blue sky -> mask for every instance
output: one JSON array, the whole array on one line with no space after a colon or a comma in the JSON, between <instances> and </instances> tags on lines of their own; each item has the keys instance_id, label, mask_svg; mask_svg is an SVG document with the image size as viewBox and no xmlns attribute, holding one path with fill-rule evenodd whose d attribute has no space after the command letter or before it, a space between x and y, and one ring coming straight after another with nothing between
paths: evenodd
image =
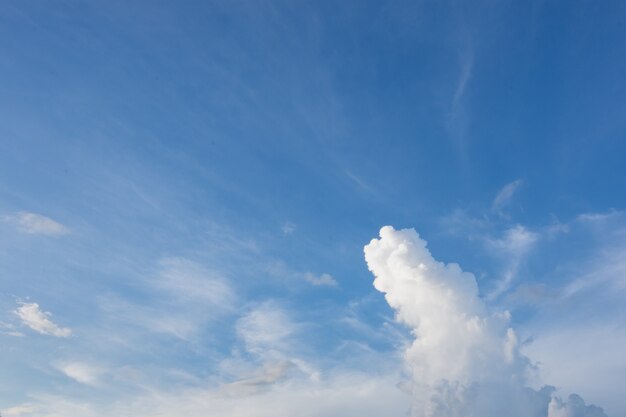
<instances>
[{"instance_id":1,"label":"blue sky","mask_svg":"<svg viewBox=\"0 0 626 417\"><path fill-rule=\"evenodd\" d=\"M489 311L510 311L522 353L537 365L528 386L554 385L563 400L574 391L612 416L626 415L623 387L626 339L626 168L626 59L624 55L626 6L618 1L387 2L117 1L4 1L0 6L0 395L2 416L180 415L262 416L266 404L281 404L273 416L292 415L308 403L309 416L405 415L412 398L396 386L406 377L406 349L417 332L406 322L394 319L399 310L373 287L362 249L385 225L416 230L439 262L454 262L474 275L482 301Z\"/></svg>"}]
</instances>

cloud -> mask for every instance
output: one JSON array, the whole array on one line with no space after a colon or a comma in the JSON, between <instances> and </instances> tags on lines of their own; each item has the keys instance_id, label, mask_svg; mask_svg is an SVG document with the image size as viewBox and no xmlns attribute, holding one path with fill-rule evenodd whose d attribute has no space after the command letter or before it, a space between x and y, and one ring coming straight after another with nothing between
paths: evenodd
<instances>
[{"instance_id":1,"label":"cloud","mask_svg":"<svg viewBox=\"0 0 626 417\"><path fill-rule=\"evenodd\" d=\"M426 247L426 243L413 229L399 230L386 226L380 230L380 239L374 239L364 248L366 261L375 278L374 287L385 295L385 299L395 311L397 320L410 328L416 339L405 351L405 360L412 373L412 382L408 388L413 396L412 417L449 417L470 416L493 417L553 417L563 409L553 393L554 388L546 387L538 391L526 387L526 377L531 370L529 359L520 353L516 334L510 325L510 314L506 312L492 312L479 296L478 287L474 275L464 271L456 264L446 264L436 261ZM568 417L580 416L593 417L596 409L578 408L581 414L562 414ZM518 242L505 247L519 248Z\"/></svg>"},{"instance_id":2,"label":"cloud","mask_svg":"<svg viewBox=\"0 0 626 417\"><path fill-rule=\"evenodd\" d=\"M155 287L184 302L194 301L200 302L204 305L208 304L223 310L229 310L235 307L236 297L229 283L217 273L208 270L199 264L184 258L165 258L160 261L160 270L153 282Z\"/></svg>"},{"instance_id":3,"label":"cloud","mask_svg":"<svg viewBox=\"0 0 626 417\"><path fill-rule=\"evenodd\" d=\"M4 220L17 226L18 230L24 233L51 236L61 236L70 233L70 230L64 225L45 216L39 214L27 212L20 212L12 216L5 216Z\"/></svg>"},{"instance_id":4,"label":"cloud","mask_svg":"<svg viewBox=\"0 0 626 417\"><path fill-rule=\"evenodd\" d=\"M474 53L472 47L468 44L460 51L459 55L460 65L458 78L456 84L451 100L449 111L445 122L445 126L449 134L457 147L457 151L462 158L466 158L467 147L466 140L466 134L469 118L465 99L467 87L471 79L474 65Z\"/></svg>"},{"instance_id":5,"label":"cloud","mask_svg":"<svg viewBox=\"0 0 626 417\"><path fill-rule=\"evenodd\" d=\"M505 259L505 268L503 272L503 277L496 283L495 287L490 293L488 299L495 299L510 289L513 282L524 259L539 239L540 235L527 229L521 225L517 225L507 229L502 237L498 239L488 238L486 240L487 246Z\"/></svg>"},{"instance_id":6,"label":"cloud","mask_svg":"<svg viewBox=\"0 0 626 417\"><path fill-rule=\"evenodd\" d=\"M297 281L305 281L314 286L324 286L335 287L339 285L336 279L331 274L327 273L318 274L311 272L302 272L292 268L283 261L278 260L270 263L266 267L266 271L272 276L282 280Z\"/></svg>"},{"instance_id":7,"label":"cloud","mask_svg":"<svg viewBox=\"0 0 626 417\"><path fill-rule=\"evenodd\" d=\"M266 302L251 311L237 321L236 326L236 333L243 342L247 350L262 357L269 356L274 356L290 349L291 345L291 337L298 331L298 327L289 317L285 311L271 302Z\"/></svg>"},{"instance_id":8,"label":"cloud","mask_svg":"<svg viewBox=\"0 0 626 417\"><path fill-rule=\"evenodd\" d=\"M238 380L223 387L224 391L232 395L247 395L255 393L284 379L288 374L296 366L293 361L285 360L265 363L262 367L255 370L252 375Z\"/></svg>"},{"instance_id":9,"label":"cloud","mask_svg":"<svg viewBox=\"0 0 626 417\"><path fill-rule=\"evenodd\" d=\"M359 188L364 191L370 193L372 193L374 190L370 184L363 179L352 172L346 169L345 173L358 187Z\"/></svg>"},{"instance_id":10,"label":"cloud","mask_svg":"<svg viewBox=\"0 0 626 417\"><path fill-rule=\"evenodd\" d=\"M37 303L22 303L14 312L22 321L22 323L38 333L59 337L69 337L72 332L70 328L63 328L52 322L50 318L53 314L41 311Z\"/></svg>"},{"instance_id":11,"label":"cloud","mask_svg":"<svg viewBox=\"0 0 626 417\"><path fill-rule=\"evenodd\" d=\"M112 320L118 328L130 325L133 332L127 337L138 337L138 331L147 331L155 333L168 335L189 342L198 332L201 324L205 321L206 311L202 314L194 309L186 310L179 308L172 309L171 306L161 305L153 306L139 305L113 296L104 296L99 298L99 307L106 315L107 319Z\"/></svg>"},{"instance_id":12,"label":"cloud","mask_svg":"<svg viewBox=\"0 0 626 417\"><path fill-rule=\"evenodd\" d=\"M537 319L542 322L539 326L535 326L534 339L532 343L524 347L525 352L541 364L540 370L542 378L559 387L562 392L585 392L585 397L603 405L609 415L621 415L620 410L624 409L626 401L623 397L623 380L626 373L626 358L623 352L626 345L626 326L620 318L613 316L607 319L591 321L587 323L569 323L556 317L558 313L551 312L552 320L559 324L545 320L546 315ZM564 314L571 315L571 310L567 309Z\"/></svg>"},{"instance_id":13,"label":"cloud","mask_svg":"<svg viewBox=\"0 0 626 417\"><path fill-rule=\"evenodd\" d=\"M553 398L549 406L548 417L605 417L606 415L601 408L593 405L586 405L583 399L579 396L575 394L571 394L566 402L558 398Z\"/></svg>"},{"instance_id":14,"label":"cloud","mask_svg":"<svg viewBox=\"0 0 626 417\"><path fill-rule=\"evenodd\" d=\"M523 183L523 182L520 178L505 185L497 194L492 203L492 210L500 212L505 206L509 204L512 198L515 193Z\"/></svg>"},{"instance_id":15,"label":"cloud","mask_svg":"<svg viewBox=\"0 0 626 417\"><path fill-rule=\"evenodd\" d=\"M286 236L292 235L294 233L296 229L296 225L294 223L290 222L286 222L281 226L281 230L283 235Z\"/></svg>"},{"instance_id":16,"label":"cloud","mask_svg":"<svg viewBox=\"0 0 626 417\"><path fill-rule=\"evenodd\" d=\"M0 322L0 334L4 334L15 337L22 337L25 335L24 334L16 330L14 325L10 323L8 323Z\"/></svg>"},{"instance_id":17,"label":"cloud","mask_svg":"<svg viewBox=\"0 0 626 417\"><path fill-rule=\"evenodd\" d=\"M82 384L93 386L97 386L102 372L100 368L86 363L78 362L69 362L65 363L60 363L55 366L56 368L68 377Z\"/></svg>"},{"instance_id":18,"label":"cloud","mask_svg":"<svg viewBox=\"0 0 626 417\"><path fill-rule=\"evenodd\" d=\"M409 398L397 388L397 374L379 375L343 371L330 374L319 380L299 377L281 380L268 386L263 390L230 390L225 387L198 387L185 389L171 388L164 390L148 389L142 395L132 396L125 400L96 405L79 398L66 398L58 396L45 396L37 397L37 417L89 417L122 416L145 417L157 415L163 417L178 417L182 415L189 417L223 416L228 417L327 417L331 416L356 417L405 416Z\"/></svg>"},{"instance_id":19,"label":"cloud","mask_svg":"<svg viewBox=\"0 0 626 417\"><path fill-rule=\"evenodd\" d=\"M25 415L31 415L37 410L35 406L28 404L24 404L16 406L9 408L0 410L2 417L17 417Z\"/></svg>"},{"instance_id":20,"label":"cloud","mask_svg":"<svg viewBox=\"0 0 626 417\"><path fill-rule=\"evenodd\" d=\"M600 223L605 222L616 219L624 214L624 212L612 209L604 213L585 213L581 214L576 218L579 222L588 223Z\"/></svg>"},{"instance_id":21,"label":"cloud","mask_svg":"<svg viewBox=\"0 0 626 417\"><path fill-rule=\"evenodd\" d=\"M314 274L309 272L304 274L305 280L315 286L329 286L334 287L339 286L337 282L330 274L324 273L318 276Z\"/></svg>"}]
</instances>

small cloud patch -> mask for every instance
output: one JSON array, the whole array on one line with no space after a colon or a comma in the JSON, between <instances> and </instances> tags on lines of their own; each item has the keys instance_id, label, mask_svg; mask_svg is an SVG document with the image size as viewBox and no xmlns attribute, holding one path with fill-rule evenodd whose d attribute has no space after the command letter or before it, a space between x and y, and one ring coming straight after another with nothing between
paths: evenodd
<instances>
[{"instance_id":1,"label":"small cloud patch","mask_svg":"<svg viewBox=\"0 0 626 417\"><path fill-rule=\"evenodd\" d=\"M17 308L14 312L21 320L24 325L41 334L64 338L70 336L72 332L70 328L63 328L54 323L50 318L52 314L48 312L43 312L37 303L21 303L21 306Z\"/></svg>"}]
</instances>

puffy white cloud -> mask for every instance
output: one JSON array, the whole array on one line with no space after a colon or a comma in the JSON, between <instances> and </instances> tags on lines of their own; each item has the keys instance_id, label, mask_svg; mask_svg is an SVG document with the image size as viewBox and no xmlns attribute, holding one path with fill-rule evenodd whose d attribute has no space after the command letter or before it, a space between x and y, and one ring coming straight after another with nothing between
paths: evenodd
<instances>
[{"instance_id":1,"label":"puffy white cloud","mask_svg":"<svg viewBox=\"0 0 626 417\"><path fill-rule=\"evenodd\" d=\"M25 233L52 236L59 236L67 234L70 232L68 228L62 224L50 218L39 214L27 212L20 212L14 215L4 217L5 221L15 224L19 230Z\"/></svg>"},{"instance_id":2,"label":"puffy white cloud","mask_svg":"<svg viewBox=\"0 0 626 417\"><path fill-rule=\"evenodd\" d=\"M548 387L538 391L525 387L525 377L530 370L529 361L519 351L515 331L509 326L510 316L508 312L491 312L480 296L474 275L463 271L457 264L445 264L435 260L418 234L413 229L395 230L389 226L381 228L380 239L374 239L365 248L365 257L369 268L375 276L374 287L384 293L388 303L396 312L397 320L411 328L415 339L405 353L406 362L412 373L412 383L409 388L413 395L412 416L417 417L502 417L547 417L550 403L554 404L552 389ZM587 411L579 416L591 417L597 415ZM518 249L519 243L511 246Z\"/></svg>"},{"instance_id":3,"label":"puffy white cloud","mask_svg":"<svg viewBox=\"0 0 626 417\"><path fill-rule=\"evenodd\" d=\"M304 274L305 280L315 286L329 286L334 287L338 285L338 284L334 277L327 273L324 273L318 276L318 275L309 272Z\"/></svg>"},{"instance_id":4,"label":"puffy white cloud","mask_svg":"<svg viewBox=\"0 0 626 417\"><path fill-rule=\"evenodd\" d=\"M58 337L69 337L72 333L71 329L60 327L50 319L51 313L42 311L37 303L22 303L14 312L21 320L23 324L35 331L42 334Z\"/></svg>"}]
</instances>

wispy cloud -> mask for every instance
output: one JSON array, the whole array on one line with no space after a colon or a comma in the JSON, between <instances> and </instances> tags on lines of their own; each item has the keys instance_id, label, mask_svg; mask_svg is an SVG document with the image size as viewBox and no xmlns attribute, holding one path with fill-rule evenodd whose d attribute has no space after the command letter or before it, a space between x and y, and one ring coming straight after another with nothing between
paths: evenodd
<instances>
[{"instance_id":1,"label":"wispy cloud","mask_svg":"<svg viewBox=\"0 0 626 417\"><path fill-rule=\"evenodd\" d=\"M11 336L18 337L22 337L25 335L24 334L16 330L16 329L14 325L10 323L0 322L0 334L5 334Z\"/></svg>"},{"instance_id":2,"label":"wispy cloud","mask_svg":"<svg viewBox=\"0 0 626 417\"><path fill-rule=\"evenodd\" d=\"M6 222L14 224L18 229L20 231L24 233L51 236L60 236L68 234L70 231L66 226L48 217L39 214L27 212L20 212L14 215L5 216L4 219Z\"/></svg>"},{"instance_id":3,"label":"wispy cloud","mask_svg":"<svg viewBox=\"0 0 626 417\"><path fill-rule=\"evenodd\" d=\"M265 380L277 379L274 383L267 384L261 389L253 384L248 390L244 386L198 387L184 389L172 388L165 390L150 389L140 395L133 396L107 404L96 405L79 398L67 398L59 396L37 396L37 417L101 417L115 415L141 417L155 416L176 417L183 415L187 417L226 416L267 417L289 417L300 415L311 417L343 416L348 417L379 417L385 415L405 415L409 404L409 397L397 388L398 376L395 372L382 375L342 370L330 373L323 379L311 379L305 373L296 378L284 378L285 365L276 364L266 370Z\"/></svg>"},{"instance_id":4,"label":"wispy cloud","mask_svg":"<svg viewBox=\"0 0 626 417\"><path fill-rule=\"evenodd\" d=\"M236 331L238 335L244 343L247 350L262 357L268 355L272 356L277 353L281 353L290 350L292 343L292 337L299 327L294 323L283 309L270 302L266 302L239 319L236 325Z\"/></svg>"},{"instance_id":5,"label":"wispy cloud","mask_svg":"<svg viewBox=\"0 0 626 417\"><path fill-rule=\"evenodd\" d=\"M581 222L586 223L600 223L615 219L623 215L625 213L622 211L612 209L606 212L596 213L597 212L589 213L584 213L579 215L576 219Z\"/></svg>"},{"instance_id":6,"label":"wispy cloud","mask_svg":"<svg viewBox=\"0 0 626 417\"><path fill-rule=\"evenodd\" d=\"M537 233L533 232L521 225L516 225L506 230L503 236L497 239L489 238L486 239L487 246L496 252L506 260L506 264L503 276L497 283L494 289L488 294L488 299L496 299L510 288L524 259L541 236Z\"/></svg>"},{"instance_id":7,"label":"wispy cloud","mask_svg":"<svg viewBox=\"0 0 626 417\"><path fill-rule=\"evenodd\" d=\"M291 282L295 281L306 282L314 286L337 287L339 284L335 277L334 277L329 273L315 273L310 271L306 272L295 270L284 262L279 260L269 263L266 268L266 271L273 276L277 278L288 280Z\"/></svg>"},{"instance_id":8,"label":"wispy cloud","mask_svg":"<svg viewBox=\"0 0 626 417\"><path fill-rule=\"evenodd\" d=\"M37 303L22 303L14 312L21 320L24 325L41 334L54 336L57 337L69 337L72 333L71 329L61 327L54 323L51 319L52 314L48 312L43 312Z\"/></svg>"},{"instance_id":9,"label":"wispy cloud","mask_svg":"<svg viewBox=\"0 0 626 417\"><path fill-rule=\"evenodd\" d=\"M360 189L369 193L372 193L374 190L372 186L367 182L359 176L348 170L346 170L345 173L349 179L351 179Z\"/></svg>"},{"instance_id":10,"label":"wispy cloud","mask_svg":"<svg viewBox=\"0 0 626 417\"><path fill-rule=\"evenodd\" d=\"M451 137L454 141L460 156L466 158L466 133L468 121L468 116L465 104L465 98L467 86L471 79L474 63L474 56L472 48L468 46L463 49L459 55L460 62L459 73L451 100L450 106L446 121L446 127Z\"/></svg>"},{"instance_id":11,"label":"wispy cloud","mask_svg":"<svg viewBox=\"0 0 626 417\"><path fill-rule=\"evenodd\" d=\"M304 274L305 280L315 286L327 286L334 287L338 286L338 282L330 274L326 273L319 275L309 272Z\"/></svg>"},{"instance_id":12,"label":"wispy cloud","mask_svg":"<svg viewBox=\"0 0 626 417\"><path fill-rule=\"evenodd\" d=\"M492 203L492 210L499 212L509 204L512 198L515 193L523 183L523 180L519 179L511 182L502 187L497 194Z\"/></svg>"},{"instance_id":13,"label":"wispy cloud","mask_svg":"<svg viewBox=\"0 0 626 417\"><path fill-rule=\"evenodd\" d=\"M234 308L236 298L235 294L227 280L222 277L219 273L209 270L200 264L184 258L165 258L160 261L160 271L152 282L156 288L184 301L199 301L212 307L227 310Z\"/></svg>"},{"instance_id":14,"label":"wispy cloud","mask_svg":"<svg viewBox=\"0 0 626 417\"><path fill-rule=\"evenodd\" d=\"M33 415L37 410L35 406L30 404L24 404L20 405L0 410L3 417L18 417L28 415Z\"/></svg>"},{"instance_id":15,"label":"wispy cloud","mask_svg":"<svg viewBox=\"0 0 626 417\"><path fill-rule=\"evenodd\" d=\"M81 362L65 362L54 365L56 368L68 377L82 384L93 386L97 386L99 382L99 379L102 374L102 369L93 365Z\"/></svg>"},{"instance_id":16,"label":"wispy cloud","mask_svg":"<svg viewBox=\"0 0 626 417\"><path fill-rule=\"evenodd\" d=\"M288 236L293 234L296 230L296 226L294 223L290 222L285 222L281 227L282 234L285 236Z\"/></svg>"}]
</instances>

